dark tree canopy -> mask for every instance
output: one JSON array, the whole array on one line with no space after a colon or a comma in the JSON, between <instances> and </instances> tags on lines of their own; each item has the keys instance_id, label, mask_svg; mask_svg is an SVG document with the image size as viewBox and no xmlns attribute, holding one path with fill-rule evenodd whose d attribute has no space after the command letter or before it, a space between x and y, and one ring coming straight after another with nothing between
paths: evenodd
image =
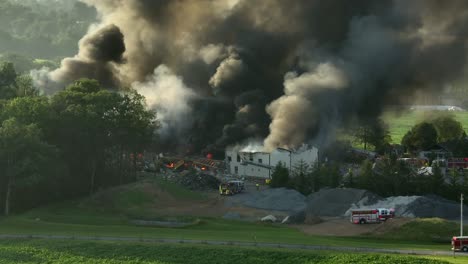
<instances>
[{"instance_id":1,"label":"dark tree canopy","mask_svg":"<svg viewBox=\"0 0 468 264\"><path fill-rule=\"evenodd\" d=\"M21 97L13 93L13 99L1 101L0 113L0 206L5 214L33 206L48 200L70 198L93 192L97 189L133 181L136 179L136 158L138 154L151 149L154 143L157 126L154 112L147 110L142 96L134 92L119 93L103 89L95 80L81 79L51 97L46 97L27 93L28 89L20 89L26 93ZM41 199L32 199L41 191ZM29 80L23 80L23 86L27 86ZM18 197L21 197L22 204L18 204ZM18 83L18 78L11 80Z\"/></svg>"},{"instance_id":2,"label":"dark tree canopy","mask_svg":"<svg viewBox=\"0 0 468 264\"><path fill-rule=\"evenodd\" d=\"M374 147L374 150L381 152L385 147L387 145L391 142L391 137L389 132L388 127L380 118L376 120L370 120L364 121L358 126L354 129L353 134L356 142L363 145L365 150L369 149L369 145Z\"/></svg>"},{"instance_id":3,"label":"dark tree canopy","mask_svg":"<svg viewBox=\"0 0 468 264\"><path fill-rule=\"evenodd\" d=\"M466 134L461 123L456 120L453 116L448 115L445 115L434 118L431 122L437 130L438 138L437 137L438 142L446 142L452 140L459 140L463 138Z\"/></svg>"},{"instance_id":4,"label":"dark tree canopy","mask_svg":"<svg viewBox=\"0 0 468 264\"><path fill-rule=\"evenodd\" d=\"M409 151L424 150L428 150L432 147L437 144L437 140L438 136L437 131L434 125L430 123L426 122L422 122L413 127L411 130L406 133L402 140L402 145L406 147Z\"/></svg>"},{"instance_id":5,"label":"dark tree canopy","mask_svg":"<svg viewBox=\"0 0 468 264\"><path fill-rule=\"evenodd\" d=\"M276 188L284 187L288 187L289 183L289 171L283 163L279 162L275 167L273 174L272 172L271 187Z\"/></svg>"}]
</instances>

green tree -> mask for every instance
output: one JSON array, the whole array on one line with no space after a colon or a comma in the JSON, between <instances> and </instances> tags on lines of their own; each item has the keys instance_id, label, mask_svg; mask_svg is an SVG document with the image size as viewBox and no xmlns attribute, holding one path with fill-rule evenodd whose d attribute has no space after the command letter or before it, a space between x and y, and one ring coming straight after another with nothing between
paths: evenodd
<instances>
[{"instance_id":1,"label":"green tree","mask_svg":"<svg viewBox=\"0 0 468 264\"><path fill-rule=\"evenodd\" d=\"M362 124L356 127L353 134L355 139L355 143L363 144L365 150L367 150L370 144L372 145L376 151L381 151L387 145L391 142L391 137L388 128L385 124L380 118L376 120L372 120L362 121Z\"/></svg>"},{"instance_id":2,"label":"green tree","mask_svg":"<svg viewBox=\"0 0 468 264\"><path fill-rule=\"evenodd\" d=\"M32 78L28 75L21 75L17 77L15 81L16 95L19 97L33 96L37 96L39 95L39 91L34 87Z\"/></svg>"},{"instance_id":3,"label":"green tree","mask_svg":"<svg viewBox=\"0 0 468 264\"><path fill-rule=\"evenodd\" d=\"M114 111L108 113L107 119L108 118L113 132L111 138L113 151L111 153L116 154L113 159L116 163L118 169L119 181L120 185L125 182L123 169L125 166L125 162L123 158L126 154L131 153L135 158L140 150L151 147L157 141L155 132L159 125L155 118L155 112L145 110L145 104L144 97L134 92L129 92L129 93L121 96L119 103L115 106ZM136 172L136 159L132 159L133 172Z\"/></svg>"},{"instance_id":4,"label":"green tree","mask_svg":"<svg viewBox=\"0 0 468 264\"><path fill-rule=\"evenodd\" d=\"M50 104L48 98L43 96L36 97L20 97L7 101L2 110L0 114L0 120L5 120L13 117L21 123L26 124L34 123L38 125L44 133L49 130L48 123L50 119L51 111Z\"/></svg>"},{"instance_id":5,"label":"green tree","mask_svg":"<svg viewBox=\"0 0 468 264\"><path fill-rule=\"evenodd\" d=\"M465 132L461 123L455 120L454 116L447 115L443 115L445 116L440 116L432 120L431 123L433 124L437 131L438 136L437 139L438 142L444 142L452 140L459 140L466 136Z\"/></svg>"},{"instance_id":6,"label":"green tree","mask_svg":"<svg viewBox=\"0 0 468 264\"><path fill-rule=\"evenodd\" d=\"M98 175L98 170L105 160L105 151L110 142L110 137L109 124L107 118L108 111L113 111L113 108L119 95L108 91L101 90L98 81L87 80L83 79L76 82L57 94L52 99L52 108L54 112L56 120L50 125L54 125L53 130L55 134L52 138L56 140L56 144L61 147L67 157L72 170L81 171L83 175L88 175L88 189L91 194L95 191L96 179ZM80 179L81 175L76 175L76 181L81 184L85 182Z\"/></svg>"},{"instance_id":7,"label":"green tree","mask_svg":"<svg viewBox=\"0 0 468 264\"><path fill-rule=\"evenodd\" d=\"M438 136L437 131L433 124L427 122L423 122L416 125L409 131L405 135L402 140L402 145L406 147L409 151L423 150L427 150L434 146L437 142L437 138Z\"/></svg>"},{"instance_id":8,"label":"green tree","mask_svg":"<svg viewBox=\"0 0 468 264\"><path fill-rule=\"evenodd\" d=\"M8 62L2 62L4 63L0 63L0 99L9 99L15 97L16 93L16 87L15 89L16 83L15 83L17 76L17 74L12 63Z\"/></svg>"},{"instance_id":9,"label":"green tree","mask_svg":"<svg viewBox=\"0 0 468 264\"><path fill-rule=\"evenodd\" d=\"M444 176L441 169L437 166L433 166L432 169L432 175L430 175L428 192L435 194L443 195L443 190L445 182L444 180Z\"/></svg>"},{"instance_id":10,"label":"green tree","mask_svg":"<svg viewBox=\"0 0 468 264\"><path fill-rule=\"evenodd\" d=\"M307 195L311 193L313 189L312 190L312 185L310 181L310 168L308 164L303 160L300 160L293 166L291 174L292 174L292 179L291 179L294 189L305 195Z\"/></svg>"},{"instance_id":11,"label":"green tree","mask_svg":"<svg viewBox=\"0 0 468 264\"><path fill-rule=\"evenodd\" d=\"M83 184L81 178L83 174L87 175L88 181L85 185L90 193L94 192L98 183L105 185L114 179L105 179L107 170L110 175L116 159L121 161L125 155L127 162L132 153L134 158L152 143L156 128L155 113L145 110L144 98L135 93L125 95L101 89L99 82L83 79L76 82L54 96L51 103L53 121L51 122L52 130L51 140L63 150L72 171L79 171L83 173L75 175L76 181ZM133 158L132 162L135 173L137 159ZM120 179L121 183L124 177L120 175Z\"/></svg>"},{"instance_id":12,"label":"green tree","mask_svg":"<svg viewBox=\"0 0 468 264\"><path fill-rule=\"evenodd\" d=\"M340 171L339 169L339 165L337 164L327 164L327 166L325 166L326 170L325 169L326 173L321 175L324 177L324 182L326 182L327 186L334 188L340 186L342 180L342 176Z\"/></svg>"},{"instance_id":13,"label":"green tree","mask_svg":"<svg viewBox=\"0 0 468 264\"><path fill-rule=\"evenodd\" d=\"M360 172L357 179L358 185L360 188L369 190L373 189L373 184L374 186L373 179L373 165L371 161L366 159L363 162L360 169Z\"/></svg>"},{"instance_id":14,"label":"green tree","mask_svg":"<svg viewBox=\"0 0 468 264\"><path fill-rule=\"evenodd\" d=\"M27 56L13 53L5 53L0 55L0 60L13 63L17 72L22 74L27 73L31 70L35 68L34 62L32 58Z\"/></svg>"},{"instance_id":15,"label":"green tree","mask_svg":"<svg viewBox=\"0 0 468 264\"><path fill-rule=\"evenodd\" d=\"M19 185L24 185L29 183L42 177L46 177L49 175L44 175L43 167L53 166L50 157L54 157L55 148L44 142L41 138L41 132L35 124L24 125L19 123L16 119L13 118L3 121L0 130L0 171L5 183L4 214L9 215L11 211L11 207L14 188ZM40 166L41 162L46 162L49 166Z\"/></svg>"},{"instance_id":16,"label":"green tree","mask_svg":"<svg viewBox=\"0 0 468 264\"><path fill-rule=\"evenodd\" d=\"M310 173L309 176L309 181L311 192L315 192L319 190L322 186L322 180L320 174L320 170L322 166L319 165L319 163L316 163L312 168Z\"/></svg>"},{"instance_id":17,"label":"green tree","mask_svg":"<svg viewBox=\"0 0 468 264\"><path fill-rule=\"evenodd\" d=\"M271 187L274 188L288 187L289 185L289 171L287 167L281 162L279 162L275 167L273 172L272 174L272 178L270 184Z\"/></svg>"}]
</instances>

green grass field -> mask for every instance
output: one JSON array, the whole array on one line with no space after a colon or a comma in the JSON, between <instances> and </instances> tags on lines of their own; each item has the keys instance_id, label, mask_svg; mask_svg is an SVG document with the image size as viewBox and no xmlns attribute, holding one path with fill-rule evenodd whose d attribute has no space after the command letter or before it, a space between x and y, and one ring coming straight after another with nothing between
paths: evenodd
<instances>
[{"instance_id":1,"label":"green grass field","mask_svg":"<svg viewBox=\"0 0 468 264\"><path fill-rule=\"evenodd\" d=\"M177 245L133 243L58 241L30 240L6 240L0 242L0 263L93 263L97 264L106 263L154 263L158 264L181 263L202 263L206 264L241 263L254 263L258 264L269 263L307 263L328 264L367 263L378 264L383 263L418 264L459 263L452 261L464 260L455 258L445 257L431 258L381 254L371 254L292 250L247 248L235 247L222 247L202 245L197 246L187 245Z\"/></svg>"},{"instance_id":2,"label":"green grass field","mask_svg":"<svg viewBox=\"0 0 468 264\"><path fill-rule=\"evenodd\" d=\"M295 228L285 225L235 221L216 218L197 218L188 216L183 218L194 223L184 228L150 227L136 226L129 221L132 216L127 208L134 208L133 213L144 214L150 203L168 194L175 196L182 200L207 199L204 195L167 182L149 181L106 190L88 198L48 206L6 218L0 218L0 234L91 236L89 237L119 237L186 240L254 242L352 247L359 247L393 249L423 249L443 251L450 251L450 238L457 229L457 224L439 219L430 219L415 221L384 234L355 237L339 237L307 235ZM186 259L195 260L189 263L232 263L234 259L241 258L244 263L437 263L441 260L459 264L458 259L450 259L438 257L432 261L398 256L346 254L319 252L250 249L233 247L193 246L174 244L155 244L99 242L91 241L69 241L65 242L40 240L0 240L0 263L182 263ZM152 190L147 191L148 183L167 187L167 193L152 195ZM364 258L367 262L360 262Z\"/></svg>"},{"instance_id":3,"label":"green grass field","mask_svg":"<svg viewBox=\"0 0 468 264\"><path fill-rule=\"evenodd\" d=\"M146 180L142 183L138 183L103 191L91 197L80 200L66 202L32 210L28 212L0 220L0 234L49 235L90 236L99 236L178 239L278 243L335 246L412 249L448 250L450 246L450 239L458 228L456 223L437 219L417 221L385 234L356 237L339 237L306 235L297 229L283 225L254 222L245 222L206 217L198 218L189 216L177 217L161 214L154 218L147 216L147 220L161 220L165 218L192 223L188 226L181 228L172 228L153 226L141 226L133 225L130 221L135 214L141 216L151 208L150 202L162 202L149 196L148 183L165 186L171 183ZM170 195L179 197L180 200L207 199L202 194L190 191L180 186L172 185L166 190ZM160 198L164 195L159 193L155 198Z\"/></svg>"},{"instance_id":4,"label":"green grass field","mask_svg":"<svg viewBox=\"0 0 468 264\"><path fill-rule=\"evenodd\" d=\"M466 131L468 131L468 112L454 112L432 111L406 111L404 112L387 112L383 115L383 119L386 124L388 124L393 143L401 143L401 140L406 133L416 124L425 120L430 119L436 116L441 115L453 115L455 119L461 123Z\"/></svg>"},{"instance_id":5,"label":"green grass field","mask_svg":"<svg viewBox=\"0 0 468 264\"><path fill-rule=\"evenodd\" d=\"M421 219L417 219L416 221L409 222L394 230L390 230L384 235L386 239L390 239L403 240L401 239L420 241L428 241L439 242L443 243L450 239L454 235L459 233L460 228L459 224L454 222L445 220L440 218L425 218ZM377 237L381 235L374 235L370 234L369 236L373 237ZM468 226L464 225L464 229L467 230Z\"/></svg>"},{"instance_id":6,"label":"green grass field","mask_svg":"<svg viewBox=\"0 0 468 264\"><path fill-rule=\"evenodd\" d=\"M133 226L129 224L116 225L92 224L77 224L37 221L17 216L0 221L0 234L22 234L86 236L99 236L178 239L201 240L209 240L276 243L334 246L368 247L375 248L416 249L450 250L449 240L439 243L428 241L408 240L392 238L387 240L380 237L336 237L307 235L293 228L282 226L257 223L250 223L217 219L203 219L196 225L183 228L143 227Z\"/></svg>"}]
</instances>

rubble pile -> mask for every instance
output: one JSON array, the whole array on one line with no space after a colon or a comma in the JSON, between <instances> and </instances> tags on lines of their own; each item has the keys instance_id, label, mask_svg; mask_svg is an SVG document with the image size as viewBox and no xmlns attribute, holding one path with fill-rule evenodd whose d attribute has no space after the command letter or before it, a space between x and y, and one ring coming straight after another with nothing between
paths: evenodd
<instances>
[{"instance_id":1,"label":"rubble pile","mask_svg":"<svg viewBox=\"0 0 468 264\"><path fill-rule=\"evenodd\" d=\"M217 178L211 175L197 172L186 171L176 176L172 177L172 180L179 184L184 186L191 190L214 190L218 189L220 182Z\"/></svg>"}]
</instances>

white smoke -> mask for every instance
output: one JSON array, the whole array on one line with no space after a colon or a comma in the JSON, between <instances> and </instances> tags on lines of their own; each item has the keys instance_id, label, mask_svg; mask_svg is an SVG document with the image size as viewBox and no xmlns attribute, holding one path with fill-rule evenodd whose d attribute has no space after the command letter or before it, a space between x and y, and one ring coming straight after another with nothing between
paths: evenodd
<instances>
[{"instance_id":1,"label":"white smoke","mask_svg":"<svg viewBox=\"0 0 468 264\"><path fill-rule=\"evenodd\" d=\"M230 150L238 152L248 152L252 153L257 152L263 152L264 150L263 142L260 140L251 139L242 143L230 146L227 148Z\"/></svg>"},{"instance_id":2,"label":"white smoke","mask_svg":"<svg viewBox=\"0 0 468 264\"><path fill-rule=\"evenodd\" d=\"M161 126L160 134L164 137L171 136L177 136L173 133L181 133L190 128L191 127L190 114L192 110L189 102L196 97L196 94L184 84L182 78L176 75L165 65L160 65L155 70L152 76L148 77L145 82L137 82L133 83L132 88L145 97L147 104L150 109L156 110Z\"/></svg>"},{"instance_id":3,"label":"white smoke","mask_svg":"<svg viewBox=\"0 0 468 264\"><path fill-rule=\"evenodd\" d=\"M55 81L52 79L51 75L51 71L48 67L44 67L40 69L34 69L30 71L30 75L32 79L34 87L38 89L39 90L41 94L48 95L52 95L59 91L62 87Z\"/></svg>"}]
</instances>

